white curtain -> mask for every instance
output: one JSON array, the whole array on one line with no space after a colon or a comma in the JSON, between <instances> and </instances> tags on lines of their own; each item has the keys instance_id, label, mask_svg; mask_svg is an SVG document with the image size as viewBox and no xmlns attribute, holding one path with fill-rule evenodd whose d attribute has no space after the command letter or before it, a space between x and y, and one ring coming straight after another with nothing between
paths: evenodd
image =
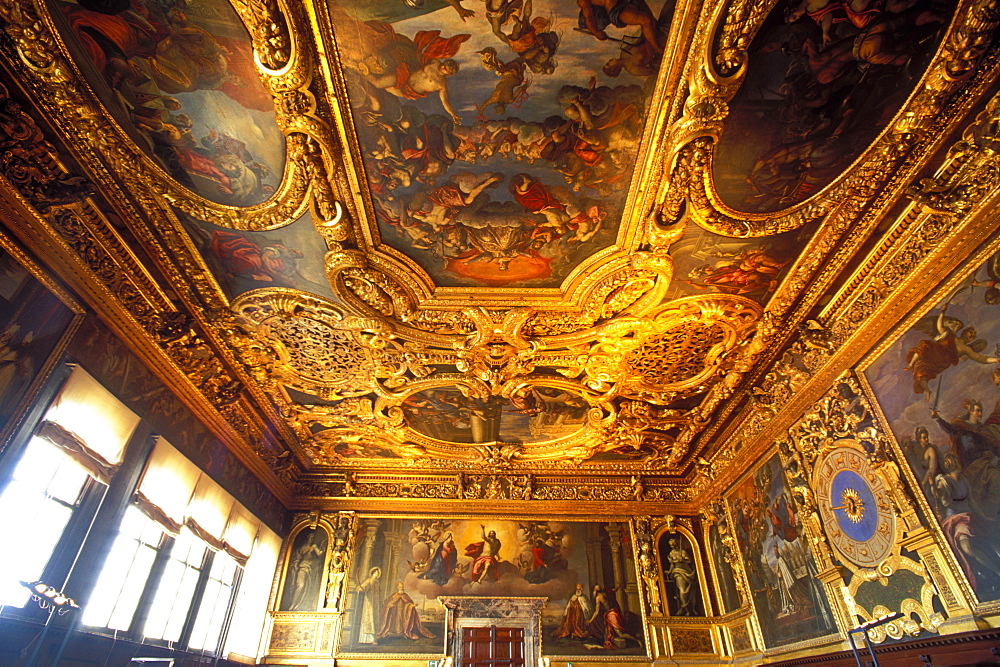
<instances>
[{"instance_id":1,"label":"white curtain","mask_svg":"<svg viewBox=\"0 0 1000 667\"><path fill-rule=\"evenodd\" d=\"M223 550L244 567L234 614L224 652L256 659L266 618L268 600L282 542L280 537L264 525L217 483L199 469L165 440L161 438L156 445L139 482L136 501L140 508L174 535L185 525L215 550Z\"/></svg>"},{"instance_id":2,"label":"white curtain","mask_svg":"<svg viewBox=\"0 0 1000 667\"><path fill-rule=\"evenodd\" d=\"M104 483L108 482L122 460L126 446L141 419L78 365L73 370L47 411L36 433L59 447L80 464L93 476Z\"/></svg>"},{"instance_id":3,"label":"white curtain","mask_svg":"<svg viewBox=\"0 0 1000 667\"><path fill-rule=\"evenodd\" d=\"M202 474L199 469L164 439L160 437L148 461L137 489L137 503L140 509L171 533L176 535L187 519L188 507Z\"/></svg>"}]
</instances>

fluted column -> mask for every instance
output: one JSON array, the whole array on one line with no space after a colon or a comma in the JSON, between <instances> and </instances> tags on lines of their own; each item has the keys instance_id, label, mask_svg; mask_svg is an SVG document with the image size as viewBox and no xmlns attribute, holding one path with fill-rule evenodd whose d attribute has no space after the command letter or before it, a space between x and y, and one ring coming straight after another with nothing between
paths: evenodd
<instances>
[{"instance_id":1,"label":"fluted column","mask_svg":"<svg viewBox=\"0 0 1000 667\"><path fill-rule=\"evenodd\" d=\"M622 546L621 535L621 526L616 523L610 523L606 525L609 538L615 582L615 597L623 614L628 612L627 594L625 590L626 581L621 550Z\"/></svg>"}]
</instances>

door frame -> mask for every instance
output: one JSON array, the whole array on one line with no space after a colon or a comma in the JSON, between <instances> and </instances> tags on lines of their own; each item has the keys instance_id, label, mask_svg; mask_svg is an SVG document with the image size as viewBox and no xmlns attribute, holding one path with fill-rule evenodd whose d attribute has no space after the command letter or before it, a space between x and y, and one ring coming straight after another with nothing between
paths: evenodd
<instances>
[{"instance_id":1,"label":"door frame","mask_svg":"<svg viewBox=\"0 0 1000 667\"><path fill-rule=\"evenodd\" d=\"M452 657L454 667L462 667L462 644L464 627L485 627L494 626L506 628L520 628L524 630L524 657L526 667L534 667L539 664L541 653L541 611L549 599L545 597L502 597L442 596L438 598L446 608L446 625L448 636L446 643L446 656Z\"/></svg>"}]
</instances>

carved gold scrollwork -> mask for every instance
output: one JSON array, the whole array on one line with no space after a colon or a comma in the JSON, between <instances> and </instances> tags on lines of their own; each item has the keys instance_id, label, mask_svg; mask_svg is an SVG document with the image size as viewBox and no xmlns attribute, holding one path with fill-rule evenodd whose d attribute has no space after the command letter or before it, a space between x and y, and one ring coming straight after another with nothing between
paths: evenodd
<instances>
[{"instance_id":1,"label":"carved gold scrollwork","mask_svg":"<svg viewBox=\"0 0 1000 667\"><path fill-rule=\"evenodd\" d=\"M775 5L777 0L771 0L764 2L755 2L751 0L732 0L720 14L720 18L724 16L721 27L714 37L715 42L712 46L712 74L730 79L739 76L747 58L747 50L757 29Z\"/></svg>"},{"instance_id":2,"label":"carved gold scrollwork","mask_svg":"<svg viewBox=\"0 0 1000 667\"><path fill-rule=\"evenodd\" d=\"M728 295L715 295L710 297L691 297L675 301L654 311L641 320L621 319L605 328L598 330L597 341L592 347L583 368L591 388L600 390L612 382L625 382L619 392L623 394L677 391L700 387L715 373L725 354L738 346L755 324L761 313L761 307L751 300Z\"/></svg>"},{"instance_id":3,"label":"carved gold scrollwork","mask_svg":"<svg viewBox=\"0 0 1000 667\"><path fill-rule=\"evenodd\" d=\"M722 554L713 554L712 566L715 573L716 589L721 602L721 587L717 564L721 558L729 566L739 599L741 604L747 604L751 598L749 586L739 558L740 551L732 531L729 517L724 503L720 500L709 504L703 505L701 511L701 517L707 528L714 525L718 533L722 548Z\"/></svg>"},{"instance_id":4,"label":"carved gold scrollwork","mask_svg":"<svg viewBox=\"0 0 1000 667\"><path fill-rule=\"evenodd\" d=\"M254 45L255 57L262 67L271 70L280 70L288 64L292 56L292 37L278 0L237 0L235 5L242 16L247 18L246 24Z\"/></svg>"}]
</instances>

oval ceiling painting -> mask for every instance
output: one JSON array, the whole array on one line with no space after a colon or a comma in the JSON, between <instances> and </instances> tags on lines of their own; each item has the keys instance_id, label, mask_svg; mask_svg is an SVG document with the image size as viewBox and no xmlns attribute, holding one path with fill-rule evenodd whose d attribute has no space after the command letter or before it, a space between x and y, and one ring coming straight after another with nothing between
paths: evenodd
<instances>
[{"instance_id":1,"label":"oval ceiling painting","mask_svg":"<svg viewBox=\"0 0 1000 667\"><path fill-rule=\"evenodd\" d=\"M333 20L376 218L383 241L419 263L439 286L485 286L556 287L582 259L615 242L673 11L673 0L629 0L608 10L596 3L555 0L488 0L484 3L459 0L379 3L368 0L331 0Z\"/></svg>"},{"instance_id":2,"label":"oval ceiling painting","mask_svg":"<svg viewBox=\"0 0 1000 667\"><path fill-rule=\"evenodd\" d=\"M534 385L520 396L509 399L495 396L485 400L465 397L457 387L446 387L420 391L406 398L402 405L406 425L412 430L434 439L451 443L470 444L500 441L510 443L531 443L555 440L572 435L585 425L590 407L583 397L558 388Z\"/></svg>"},{"instance_id":3,"label":"oval ceiling painting","mask_svg":"<svg viewBox=\"0 0 1000 667\"><path fill-rule=\"evenodd\" d=\"M55 1L52 11L81 70L110 113L135 142L178 182L208 200L226 205L247 206L265 201L275 190L284 171L285 141L277 125L272 99L258 76L247 31L227 0L92 0L85 8L76 2Z\"/></svg>"},{"instance_id":4,"label":"oval ceiling painting","mask_svg":"<svg viewBox=\"0 0 1000 667\"><path fill-rule=\"evenodd\" d=\"M747 76L732 102L715 158L714 186L728 206L747 212L772 212L800 203L834 181L871 143L901 107L920 78L943 35L954 7L932 0L780 0L773 9L749 49Z\"/></svg>"}]
</instances>

